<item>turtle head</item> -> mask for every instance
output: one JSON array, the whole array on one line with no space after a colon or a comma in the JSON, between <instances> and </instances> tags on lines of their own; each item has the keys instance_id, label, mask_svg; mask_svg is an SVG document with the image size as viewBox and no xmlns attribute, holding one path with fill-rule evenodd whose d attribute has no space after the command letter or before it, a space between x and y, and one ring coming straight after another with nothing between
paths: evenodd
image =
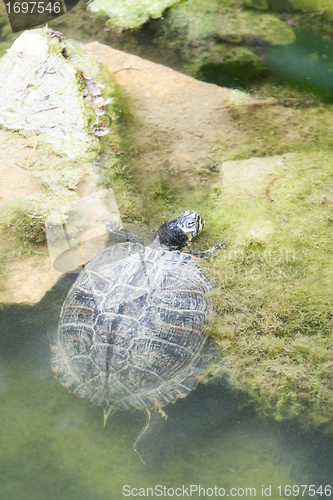
<instances>
[{"instance_id":1,"label":"turtle head","mask_svg":"<svg viewBox=\"0 0 333 500\"><path fill-rule=\"evenodd\" d=\"M175 219L162 225L154 235L150 245L159 248L165 248L171 250L178 250L185 246L189 245L195 237L199 235L204 226L204 222L201 216L197 212L187 211Z\"/></svg>"}]
</instances>

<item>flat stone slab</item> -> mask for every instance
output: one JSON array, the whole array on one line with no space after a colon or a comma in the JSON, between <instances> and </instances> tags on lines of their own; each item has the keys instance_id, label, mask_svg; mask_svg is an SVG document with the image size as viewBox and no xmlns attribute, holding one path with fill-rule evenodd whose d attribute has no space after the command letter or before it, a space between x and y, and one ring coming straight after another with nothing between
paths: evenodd
<instances>
[{"instance_id":1,"label":"flat stone slab","mask_svg":"<svg viewBox=\"0 0 333 500\"><path fill-rule=\"evenodd\" d=\"M233 161L228 161L223 163L221 169L221 173L219 181L223 186L223 201L227 203L235 203L235 197L250 197L254 198L258 194L264 194L271 183L284 171L288 170L284 164L284 160L296 157L297 153L288 153L288 154L270 157L257 158L257 157L245 160Z\"/></svg>"},{"instance_id":2,"label":"flat stone slab","mask_svg":"<svg viewBox=\"0 0 333 500\"><path fill-rule=\"evenodd\" d=\"M217 166L220 160L216 148L216 143L227 127L233 129L232 120L228 113L216 113L214 108L221 105L229 90L215 85L202 82L163 66L101 44L96 41L83 47L87 51L102 61L122 89L130 105L131 111L141 126L134 130L134 136L138 144L143 144L138 157L138 169L148 174L167 167L171 167L180 174L190 172L192 182L197 182L196 174L203 175ZM147 147L148 143L157 147Z\"/></svg>"}]
</instances>

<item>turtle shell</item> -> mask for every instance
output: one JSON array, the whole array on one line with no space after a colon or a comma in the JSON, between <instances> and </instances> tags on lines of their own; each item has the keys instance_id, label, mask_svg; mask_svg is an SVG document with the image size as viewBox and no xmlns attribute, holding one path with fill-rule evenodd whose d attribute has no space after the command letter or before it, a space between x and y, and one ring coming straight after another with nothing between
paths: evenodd
<instances>
[{"instance_id":1,"label":"turtle shell","mask_svg":"<svg viewBox=\"0 0 333 500\"><path fill-rule=\"evenodd\" d=\"M86 267L70 290L62 308L58 331L52 346L52 367L61 383L78 396L104 407L122 409L151 408L164 405L188 394L196 385L208 356L207 337L202 330L211 310L206 296L209 289L208 280L190 255L176 251L159 250L133 243L124 243L111 246L92 260Z\"/></svg>"}]
</instances>

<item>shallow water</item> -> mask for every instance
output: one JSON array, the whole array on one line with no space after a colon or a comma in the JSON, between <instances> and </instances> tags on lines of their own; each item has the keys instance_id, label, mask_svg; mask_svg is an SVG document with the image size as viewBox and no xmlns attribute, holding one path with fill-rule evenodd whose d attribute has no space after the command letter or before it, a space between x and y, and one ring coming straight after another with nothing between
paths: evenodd
<instances>
[{"instance_id":1,"label":"shallow water","mask_svg":"<svg viewBox=\"0 0 333 500\"><path fill-rule=\"evenodd\" d=\"M167 407L168 420L161 433L151 440L147 450L154 463L150 468L142 463L133 448L133 444L145 421L143 412L119 412L112 416L104 429L102 409L82 400L71 394L54 379L50 364L50 350L48 334L56 328L62 302L72 281L72 277L63 278L36 306L9 307L1 314L1 397L0 426L2 430L0 445L0 499L11 499L106 500L123 498L123 487L140 488L154 488L158 485L169 488L165 496L172 496L172 489L187 488L191 485L209 489L199 497L209 498L215 486L225 489L225 496L250 496L250 488L255 488L256 497L262 497L262 488L271 488L271 498L280 498L278 486L282 485L282 498L285 485L328 485L332 480L332 463L333 441L314 430L305 430L297 422L281 423L262 419L244 402L241 394L236 394L223 382L199 386L187 398ZM199 498L198 492L193 492L192 497Z\"/></svg>"},{"instance_id":2,"label":"shallow water","mask_svg":"<svg viewBox=\"0 0 333 500\"><path fill-rule=\"evenodd\" d=\"M35 306L10 306L1 311L0 326L0 500L118 500L132 489L132 496L165 497L189 497L192 484L192 498L206 498L219 496L287 498L304 497L328 498L332 495L325 485L333 485L332 464L333 438L325 436L315 429L305 429L298 421L278 422L260 417L242 394L234 392L225 380L201 385L186 398L166 407L168 419L163 429L147 445L147 453L151 458L152 465L148 467L143 464L132 446L145 422L144 412L119 412L110 417L104 429L102 409L77 398L59 384L51 370L49 337L56 329L62 303L74 279L70 276L64 278ZM57 29L84 42L98 40L106 44L107 35L113 46L165 64L186 73L180 60L174 59L174 54L164 54L162 59L159 50L149 44L149 31L143 31L134 42L131 36L118 40L104 32L104 21L95 22L87 17L84 25L71 28L64 18L64 24L58 23ZM303 486L298 490L297 485L314 485L310 491ZM160 485L153 496L149 489ZM318 494L312 495L313 487ZM288 485L295 486L291 492ZM199 486L205 490L198 493Z\"/></svg>"}]
</instances>

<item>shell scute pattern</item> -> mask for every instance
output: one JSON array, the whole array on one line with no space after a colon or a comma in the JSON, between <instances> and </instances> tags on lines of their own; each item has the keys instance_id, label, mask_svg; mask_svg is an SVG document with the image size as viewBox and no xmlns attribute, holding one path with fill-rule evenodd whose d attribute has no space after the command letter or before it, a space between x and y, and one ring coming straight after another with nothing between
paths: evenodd
<instances>
[{"instance_id":1,"label":"shell scute pattern","mask_svg":"<svg viewBox=\"0 0 333 500\"><path fill-rule=\"evenodd\" d=\"M186 395L197 385L201 368L207 355L206 336L202 330L209 314L210 308L207 298L210 284L191 256L175 251L167 251L145 247L136 243L124 243L110 247L93 259L86 267L70 291L62 309L57 337L54 345L52 363L58 379L77 395L107 408L112 407L120 409L147 408L166 404Z\"/></svg>"}]
</instances>

